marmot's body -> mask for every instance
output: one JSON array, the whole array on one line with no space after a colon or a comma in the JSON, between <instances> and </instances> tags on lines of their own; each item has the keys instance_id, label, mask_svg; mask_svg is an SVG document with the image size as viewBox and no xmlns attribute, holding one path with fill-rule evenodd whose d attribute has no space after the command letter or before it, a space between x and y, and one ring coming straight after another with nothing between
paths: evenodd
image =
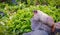
<instances>
[{"instance_id":1,"label":"marmot's body","mask_svg":"<svg viewBox=\"0 0 60 35\"><path fill-rule=\"evenodd\" d=\"M34 16L32 17L32 19L31 19L31 28L33 31L30 32L29 33L26 33L22 35L55 35L55 32L52 33L52 31L51 30L52 28L51 27L54 24L54 21L53 18L52 18L49 16L41 11L38 10L34 14ZM55 25L56 27L55 28L56 28L56 30L55 31L58 32L60 28L60 26L58 26L59 24L57 24ZM57 29L57 28L59 28ZM43 32L44 32L44 33Z\"/></svg>"}]
</instances>

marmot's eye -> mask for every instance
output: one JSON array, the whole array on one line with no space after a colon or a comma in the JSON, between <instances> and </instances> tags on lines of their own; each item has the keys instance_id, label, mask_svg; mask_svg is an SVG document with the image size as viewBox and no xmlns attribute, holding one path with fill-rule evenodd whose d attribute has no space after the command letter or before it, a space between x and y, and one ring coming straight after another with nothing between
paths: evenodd
<instances>
[{"instance_id":1,"label":"marmot's eye","mask_svg":"<svg viewBox=\"0 0 60 35\"><path fill-rule=\"evenodd\" d=\"M32 11L35 13L37 13L37 10Z\"/></svg>"}]
</instances>

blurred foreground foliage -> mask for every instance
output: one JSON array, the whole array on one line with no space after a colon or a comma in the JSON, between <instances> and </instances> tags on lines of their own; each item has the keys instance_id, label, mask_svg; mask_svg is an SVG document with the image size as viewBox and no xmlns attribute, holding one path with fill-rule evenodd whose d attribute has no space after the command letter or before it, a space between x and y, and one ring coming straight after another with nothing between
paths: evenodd
<instances>
[{"instance_id":1,"label":"blurred foreground foliage","mask_svg":"<svg viewBox=\"0 0 60 35\"><path fill-rule=\"evenodd\" d=\"M34 0L35 1L31 0L24 0L26 1L22 0L17 0L18 5L8 5L10 4L3 2L5 3L0 3L0 12L2 12L4 13L4 15L3 17L1 13L0 14L0 35L21 35L26 32L30 32L31 30L31 25L30 27L31 24L30 19L32 18L33 14L33 10L40 10L53 17L55 22L56 22L60 21L60 8L58 8L60 7L56 8L57 4L59 7L60 3L59 0L50 0L52 1L48 0L44 1L46 0ZM38 1L39 5L35 5L37 1ZM48 4L49 5L44 5L46 4ZM45 4L44 4L44 3L45 3Z\"/></svg>"}]
</instances>

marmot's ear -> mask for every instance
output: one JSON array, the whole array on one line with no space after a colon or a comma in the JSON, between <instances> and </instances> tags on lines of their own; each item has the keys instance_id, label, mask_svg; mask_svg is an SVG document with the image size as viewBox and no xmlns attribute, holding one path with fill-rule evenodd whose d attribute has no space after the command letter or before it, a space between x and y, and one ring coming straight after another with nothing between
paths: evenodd
<instances>
[{"instance_id":1,"label":"marmot's ear","mask_svg":"<svg viewBox=\"0 0 60 35\"><path fill-rule=\"evenodd\" d=\"M37 12L37 10L32 11L34 12L35 15Z\"/></svg>"}]
</instances>

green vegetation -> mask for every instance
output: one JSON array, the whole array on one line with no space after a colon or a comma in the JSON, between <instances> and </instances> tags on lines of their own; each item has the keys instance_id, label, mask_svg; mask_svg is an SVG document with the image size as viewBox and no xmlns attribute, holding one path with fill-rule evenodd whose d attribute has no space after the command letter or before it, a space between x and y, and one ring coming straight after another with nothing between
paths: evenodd
<instances>
[{"instance_id":1,"label":"green vegetation","mask_svg":"<svg viewBox=\"0 0 60 35\"><path fill-rule=\"evenodd\" d=\"M55 22L56 22L60 21L60 7L59 9L60 4L60 0L16 0L18 5L11 4L4 2L3 4L1 1L0 6L0 11L1 11L6 15L2 16L0 14L0 35L22 35L23 33L31 31L31 30L30 23L31 25L30 19L32 18L33 14L33 10L40 10L44 12L53 17ZM37 3L38 1L38 5L36 5ZM57 7L58 5L58 9Z\"/></svg>"}]
</instances>

